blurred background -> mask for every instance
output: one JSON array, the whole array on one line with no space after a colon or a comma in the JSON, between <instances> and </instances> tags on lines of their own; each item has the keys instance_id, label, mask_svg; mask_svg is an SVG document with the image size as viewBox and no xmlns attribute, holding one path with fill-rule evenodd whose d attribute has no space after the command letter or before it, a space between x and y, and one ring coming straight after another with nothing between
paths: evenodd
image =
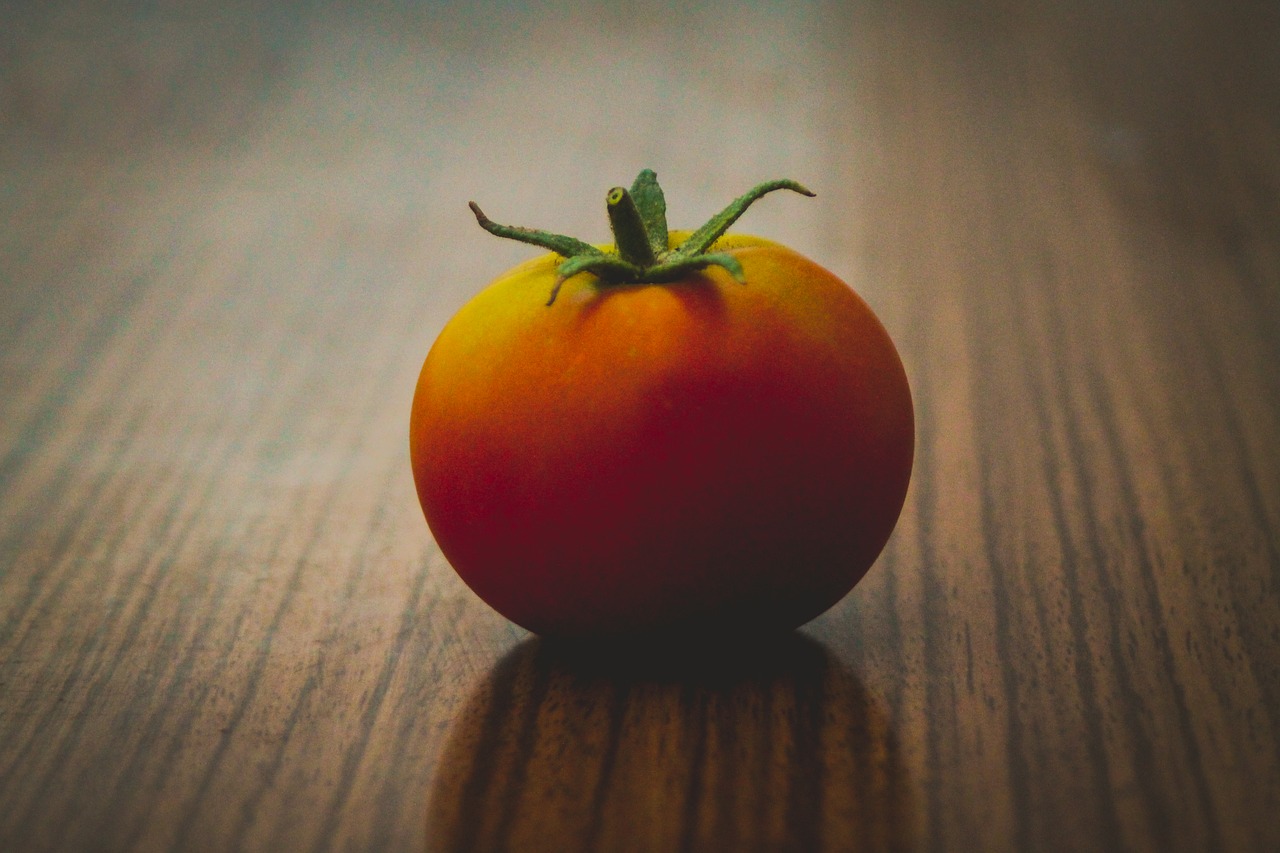
<instances>
[{"instance_id":1,"label":"blurred background","mask_svg":"<svg viewBox=\"0 0 1280 853\"><path fill-rule=\"evenodd\" d=\"M1258 2L940 2L483 3L0 2L0 849L412 849L452 841L669 838L690 847L730 838L878 849L1275 849L1280 791L1280 600L1280 3ZM801 632L809 641L727 687L582 676L480 604L449 570L421 520L406 461L407 410L420 364L441 325L480 287L534 250L483 234L465 205L475 199L495 220L605 241L604 193L648 166L661 176L673 227L694 227L759 180L790 176L817 190L815 200L780 194L757 203L736 228L788 244L839 274L873 306L900 347L917 403L917 471L898 530L880 561L853 594ZM663 742L663 761L709 762L657 786L643 744ZM776 816L764 806L821 791L824 805ZM494 808L499 836L457 828ZM718 732L756 747L698 752ZM762 694L804 713L762 717ZM767 751L796 737L798 761ZM751 768L776 769L758 788Z\"/></svg>"}]
</instances>

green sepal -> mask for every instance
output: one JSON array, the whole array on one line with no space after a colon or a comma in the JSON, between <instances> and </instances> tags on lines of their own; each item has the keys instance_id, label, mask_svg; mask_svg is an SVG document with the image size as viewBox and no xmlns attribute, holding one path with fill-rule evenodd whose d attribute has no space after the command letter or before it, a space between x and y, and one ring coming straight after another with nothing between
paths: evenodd
<instances>
[{"instance_id":1,"label":"green sepal","mask_svg":"<svg viewBox=\"0 0 1280 853\"><path fill-rule=\"evenodd\" d=\"M575 275L585 272L594 273L602 282L617 283L639 281L646 269L629 262L616 254L608 253L601 253L596 255L580 255L567 259L557 267L557 277L546 305L551 305L555 300L564 282Z\"/></svg>"},{"instance_id":2,"label":"green sepal","mask_svg":"<svg viewBox=\"0 0 1280 853\"><path fill-rule=\"evenodd\" d=\"M571 237L523 227L502 225L494 222L485 215L473 200L469 205L481 227L490 233L497 236L539 246L567 258L584 255L596 256L605 254L592 245Z\"/></svg>"},{"instance_id":3,"label":"green sepal","mask_svg":"<svg viewBox=\"0 0 1280 853\"><path fill-rule=\"evenodd\" d=\"M666 211L665 196L657 180L656 173L650 169L644 169L637 175L630 192L644 224L651 247L656 257L660 257L670 249Z\"/></svg>"},{"instance_id":4,"label":"green sepal","mask_svg":"<svg viewBox=\"0 0 1280 853\"><path fill-rule=\"evenodd\" d=\"M742 284L746 283L745 274L740 262L729 253L713 253L686 258L673 258L648 269L644 270L644 280L660 283L676 280L688 274L699 271L709 266L721 266L737 281Z\"/></svg>"},{"instance_id":5,"label":"green sepal","mask_svg":"<svg viewBox=\"0 0 1280 853\"><path fill-rule=\"evenodd\" d=\"M795 181L784 179L761 183L736 199L695 232L674 250L673 254L682 257L687 257L703 253L726 232L729 227L744 213L749 206L765 194L780 189L788 189L813 198L814 193Z\"/></svg>"},{"instance_id":6,"label":"green sepal","mask_svg":"<svg viewBox=\"0 0 1280 853\"><path fill-rule=\"evenodd\" d=\"M583 272L590 272L603 279L614 282L632 282L641 280L647 268L629 262L617 254L603 253L595 255L581 255L570 258L561 263L557 269L557 274L564 279Z\"/></svg>"}]
</instances>

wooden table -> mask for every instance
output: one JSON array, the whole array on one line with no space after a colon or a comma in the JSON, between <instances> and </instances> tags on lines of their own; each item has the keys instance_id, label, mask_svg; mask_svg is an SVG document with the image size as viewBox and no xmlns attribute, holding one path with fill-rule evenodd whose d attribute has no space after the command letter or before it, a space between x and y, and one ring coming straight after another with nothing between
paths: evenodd
<instances>
[{"instance_id":1,"label":"wooden table","mask_svg":"<svg viewBox=\"0 0 1280 853\"><path fill-rule=\"evenodd\" d=\"M114 3L4 4L0 16L0 849L7 850L1228 850L1280 850L1280 7L1273 2L917 2L571 6L374 4L357 13L325 4L223 4L125 13ZM531 253L481 233L465 207L474 197L496 218L604 239L603 191L647 165L663 176L674 225L693 226L755 181L789 175L820 194L762 200L739 227L789 243L835 271L869 300L899 344L918 405L917 465L904 513L886 552L854 593L785 642L750 654L664 666L585 657L530 637L488 609L451 572L422 523L406 458L407 409L420 361L443 322L486 281Z\"/></svg>"}]
</instances>

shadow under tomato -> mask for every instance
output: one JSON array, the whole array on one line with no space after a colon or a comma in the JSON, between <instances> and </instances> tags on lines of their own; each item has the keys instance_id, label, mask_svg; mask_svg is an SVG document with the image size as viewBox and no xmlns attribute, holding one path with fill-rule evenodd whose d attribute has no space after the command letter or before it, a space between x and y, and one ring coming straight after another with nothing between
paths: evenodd
<instances>
[{"instance_id":1,"label":"shadow under tomato","mask_svg":"<svg viewBox=\"0 0 1280 853\"><path fill-rule=\"evenodd\" d=\"M454 722L432 787L427 818L428 850L898 849L910 846L916 815L890 719L851 672L822 646L796 633L746 648L647 655L635 647L587 647L530 639L507 654L477 687Z\"/></svg>"}]
</instances>

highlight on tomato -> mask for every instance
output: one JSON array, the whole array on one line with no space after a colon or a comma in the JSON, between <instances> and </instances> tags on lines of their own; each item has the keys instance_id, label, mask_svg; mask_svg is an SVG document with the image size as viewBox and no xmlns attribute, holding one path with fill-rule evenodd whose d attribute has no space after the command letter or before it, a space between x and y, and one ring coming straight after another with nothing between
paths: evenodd
<instances>
[{"instance_id":1,"label":"highlight on tomato","mask_svg":"<svg viewBox=\"0 0 1280 853\"><path fill-rule=\"evenodd\" d=\"M603 639L654 636L742 636L791 630L821 614L848 593L877 559L898 520L910 479L914 442L913 408L907 378L890 336L865 302L834 274L787 247L765 239L726 232L752 203L775 189L813 195L794 180L760 183L694 232L668 231L664 196L653 171L643 170L630 188L611 188L605 199L615 245L600 247L558 234L497 224L471 203L477 222L490 233L550 250L500 276L449 320L425 359L411 407L410 456L417 492L432 535L456 572L479 597L512 622L543 636Z\"/></svg>"}]
</instances>

